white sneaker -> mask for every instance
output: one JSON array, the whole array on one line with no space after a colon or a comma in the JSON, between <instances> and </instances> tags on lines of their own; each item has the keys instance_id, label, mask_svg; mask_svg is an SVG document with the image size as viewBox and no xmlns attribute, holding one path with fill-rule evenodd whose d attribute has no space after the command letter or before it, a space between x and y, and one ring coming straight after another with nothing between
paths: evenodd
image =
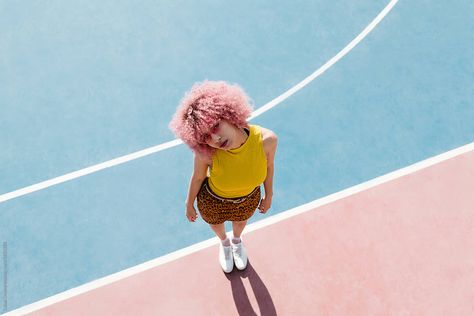
<instances>
[{"instance_id":1,"label":"white sneaker","mask_svg":"<svg viewBox=\"0 0 474 316\"><path fill-rule=\"evenodd\" d=\"M229 273L233 270L234 263L231 246L223 246L221 242L219 242L219 258L220 264L224 272Z\"/></svg>"},{"instance_id":2,"label":"white sneaker","mask_svg":"<svg viewBox=\"0 0 474 316\"><path fill-rule=\"evenodd\" d=\"M235 244L231 242L233 256L234 258L234 263L238 270L243 270L246 268L247 264L247 255L242 239L239 243Z\"/></svg>"}]
</instances>

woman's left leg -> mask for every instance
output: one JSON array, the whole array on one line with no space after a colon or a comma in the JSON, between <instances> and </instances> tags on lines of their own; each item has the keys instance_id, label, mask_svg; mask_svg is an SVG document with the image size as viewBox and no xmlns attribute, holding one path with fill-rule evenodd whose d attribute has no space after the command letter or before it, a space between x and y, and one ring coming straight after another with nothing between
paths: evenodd
<instances>
[{"instance_id":1,"label":"woman's left leg","mask_svg":"<svg viewBox=\"0 0 474 316\"><path fill-rule=\"evenodd\" d=\"M243 270L246 268L248 260L246 250L240 238L242 232L246 226L247 220L243 221L233 221L232 223L233 229L233 233L234 237L232 239L232 250L234 261L234 263L238 270Z\"/></svg>"},{"instance_id":2,"label":"woman's left leg","mask_svg":"<svg viewBox=\"0 0 474 316\"><path fill-rule=\"evenodd\" d=\"M237 238L241 238L240 237L246 225L247 221L247 220L243 221L232 221L233 232L233 236Z\"/></svg>"}]
</instances>

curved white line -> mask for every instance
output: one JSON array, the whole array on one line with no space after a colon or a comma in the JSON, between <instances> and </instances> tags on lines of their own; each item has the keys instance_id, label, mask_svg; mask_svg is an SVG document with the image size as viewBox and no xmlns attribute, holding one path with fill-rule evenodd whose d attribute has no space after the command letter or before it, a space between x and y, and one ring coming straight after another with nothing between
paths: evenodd
<instances>
[{"instance_id":1,"label":"curved white line","mask_svg":"<svg viewBox=\"0 0 474 316\"><path fill-rule=\"evenodd\" d=\"M7 193L0 195L0 203L37 191L77 178L136 159L182 144L181 140L176 139L171 141L120 157L89 167L51 179L26 187ZM271 101L254 111L249 119L250 120L255 118L274 107L301 89L323 73L343 57L368 35L375 27L391 10L399 0L392 0L363 31L338 53L318 69L299 83Z\"/></svg>"},{"instance_id":2,"label":"curved white line","mask_svg":"<svg viewBox=\"0 0 474 316\"><path fill-rule=\"evenodd\" d=\"M254 118L274 107L301 89L323 73L332 66L343 57L351 50L369 34L375 27L390 11L393 7L399 0L392 0L363 31L339 52L322 66L310 75L296 85L291 88L276 98L254 111L250 119Z\"/></svg>"}]
</instances>

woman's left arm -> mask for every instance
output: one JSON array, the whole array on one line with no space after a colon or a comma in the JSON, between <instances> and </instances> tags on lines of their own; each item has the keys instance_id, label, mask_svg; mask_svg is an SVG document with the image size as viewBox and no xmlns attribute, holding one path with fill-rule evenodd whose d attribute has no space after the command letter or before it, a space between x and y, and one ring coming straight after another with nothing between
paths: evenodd
<instances>
[{"instance_id":1,"label":"woman's left arm","mask_svg":"<svg viewBox=\"0 0 474 316\"><path fill-rule=\"evenodd\" d=\"M274 158L277 146L278 140L277 135L273 131L263 128L262 127L263 145L267 160L267 175L264 181L264 185L265 195L260 204L258 208L260 209L260 213L266 213L271 206L273 195L273 186L274 164Z\"/></svg>"}]
</instances>

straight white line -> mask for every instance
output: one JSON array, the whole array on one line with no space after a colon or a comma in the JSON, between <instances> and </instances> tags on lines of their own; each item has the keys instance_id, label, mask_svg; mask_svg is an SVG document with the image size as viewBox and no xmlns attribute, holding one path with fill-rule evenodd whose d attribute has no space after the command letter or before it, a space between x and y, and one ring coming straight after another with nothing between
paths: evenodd
<instances>
[{"instance_id":1,"label":"straight white line","mask_svg":"<svg viewBox=\"0 0 474 316\"><path fill-rule=\"evenodd\" d=\"M412 165L402 168L349 188L343 190L294 208L259 221L246 227L246 232L250 232L273 224L289 218L325 205L345 198L350 196L375 187L421 170L456 157L470 152L474 150L474 142L463 146L441 154L416 163Z\"/></svg>"},{"instance_id":2,"label":"straight white line","mask_svg":"<svg viewBox=\"0 0 474 316\"><path fill-rule=\"evenodd\" d=\"M178 145L183 142L177 139L158 145L133 153L120 157L95 165L57 177L20 189L4 194L0 195L0 203L25 195L71 180L108 168L152 154Z\"/></svg>"},{"instance_id":3,"label":"straight white line","mask_svg":"<svg viewBox=\"0 0 474 316\"><path fill-rule=\"evenodd\" d=\"M130 154L124 156L73 172L48 180L0 195L0 203L22 196L68 181L108 168L164 150L182 144L182 140L174 140L158 145ZM313 73L299 83L271 101L254 111L249 119L250 120L254 119L283 101L301 89L323 73L349 52L372 31L375 27L391 10L398 0L392 0L362 32L337 54Z\"/></svg>"},{"instance_id":4,"label":"straight white line","mask_svg":"<svg viewBox=\"0 0 474 316\"><path fill-rule=\"evenodd\" d=\"M416 172L442 162L472 151L474 150L474 142L469 144L430 158L363 183L346 189L272 216L246 226L246 232L248 233L279 222L303 213L314 210L322 206L345 198L388 182ZM35 311L104 286L124 279L178 259L218 244L218 238L214 237L144 263L119 272L96 280L23 307L4 314L5 316L22 315ZM226 233L230 234L231 230Z\"/></svg>"}]
</instances>

